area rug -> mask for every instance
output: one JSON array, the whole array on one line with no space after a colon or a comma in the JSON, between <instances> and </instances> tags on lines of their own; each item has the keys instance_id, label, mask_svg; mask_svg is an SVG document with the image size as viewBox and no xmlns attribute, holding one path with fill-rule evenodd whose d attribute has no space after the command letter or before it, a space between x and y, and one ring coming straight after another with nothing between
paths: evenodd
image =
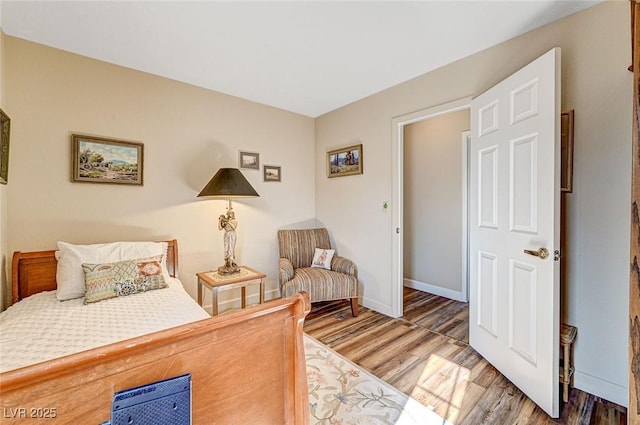
<instances>
[{"instance_id":1,"label":"area rug","mask_svg":"<svg viewBox=\"0 0 640 425\"><path fill-rule=\"evenodd\" d=\"M430 425L446 425L450 423L426 407L350 361L313 338L305 334L304 338L309 394L311 425L413 425L417 424Z\"/></svg>"}]
</instances>

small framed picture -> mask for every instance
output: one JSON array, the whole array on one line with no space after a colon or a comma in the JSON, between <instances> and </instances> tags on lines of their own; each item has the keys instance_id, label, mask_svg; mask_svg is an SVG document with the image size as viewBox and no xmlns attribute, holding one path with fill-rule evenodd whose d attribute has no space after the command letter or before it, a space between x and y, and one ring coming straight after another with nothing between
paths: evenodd
<instances>
[{"instance_id":1,"label":"small framed picture","mask_svg":"<svg viewBox=\"0 0 640 425\"><path fill-rule=\"evenodd\" d=\"M1 133L0 144L0 184L7 184L8 180L8 167L9 153L10 131L10 119L0 108L0 129Z\"/></svg>"},{"instance_id":2,"label":"small framed picture","mask_svg":"<svg viewBox=\"0 0 640 425\"><path fill-rule=\"evenodd\" d=\"M281 182L281 167L279 166L263 165L263 180L266 182Z\"/></svg>"},{"instance_id":3,"label":"small framed picture","mask_svg":"<svg viewBox=\"0 0 640 425\"><path fill-rule=\"evenodd\" d=\"M362 143L361 144L351 146L334 150L327 152L327 175L329 178L336 177L359 174L363 173Z\"/></svg>"},{"instance_id":4,"label":"small framed picture","mask_svg":"<svg viewBox=\"0 0 640 425\"><path fill-rule=\"evenodd\" d=\"M116 184L143 185L143 143L91 136L72 134L72 182L111 183Z\"/></svg>"},{"instance_id":5,"label":"small framed picture","mask_svg":"<svg viewBox=\"0 0 640 425\"><path fill-rule=\"evenodd\" d=\"M240 151L239 154L239 168L252 169L259 170L260 166L259 165L259 153L252 152Z\"/></svg>"}]
</instances>

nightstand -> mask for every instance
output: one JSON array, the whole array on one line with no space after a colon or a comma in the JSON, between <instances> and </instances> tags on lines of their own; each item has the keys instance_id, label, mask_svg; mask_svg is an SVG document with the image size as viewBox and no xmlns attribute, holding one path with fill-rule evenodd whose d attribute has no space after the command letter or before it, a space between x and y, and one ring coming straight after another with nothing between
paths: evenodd
<instances>
[{"instance_id":1,"label":"nightstand","mask_svg":"<svg viewBox=\"0 0 640 425\"><path fill-rule=\"evenodd\" d=\"M568 402L569 385L573 386L573 377L575 370L573 363L573 352L572 345L575 341L577 334L577 328L563 323L561 324L560 343L563 350L563 364L562 362L560 381L563 386L563 402Z\"/></svg>"},{"instance_id":2,"label":"nightstand","mask_svg":"<svg viewBox=\"0 0 640 425\"><path fill-rule=\"evenodd\" d=\"M202 306L203 302L203 286L212 291L212 315L218 315L218 294L220 290L227 290L237 288L241 288L242 294L241 298L242 308L245 308L247 303L246 296L246 287L253 284L260 285L259 293L260 299L260 303L264 303L264 282L265 274L245 266L240 266L240 272L230 275L221 275L215 271L201 272L196 274L198 279L198 304Z\"/></svg>"}]
</instances>

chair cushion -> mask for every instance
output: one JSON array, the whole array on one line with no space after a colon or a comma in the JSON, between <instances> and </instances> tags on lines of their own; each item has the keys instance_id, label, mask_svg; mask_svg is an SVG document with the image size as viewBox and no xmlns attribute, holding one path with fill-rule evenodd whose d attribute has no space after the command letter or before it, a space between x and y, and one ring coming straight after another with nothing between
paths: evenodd
<instances>
[{"instance_id":1,"label":"chair cushion","mask_svg":"<svg viewBox=\"0 0 640 425\"><path fill-rule=\"evenodd\" d=\"M296 269L295 270L293 279L285 283L282 287L282 297L290 296L297 292L304 291L308 293L311 302L357 297L358 293L358 282L356 277L320 268L305 267Z\"/></svg>"}]
</instances>

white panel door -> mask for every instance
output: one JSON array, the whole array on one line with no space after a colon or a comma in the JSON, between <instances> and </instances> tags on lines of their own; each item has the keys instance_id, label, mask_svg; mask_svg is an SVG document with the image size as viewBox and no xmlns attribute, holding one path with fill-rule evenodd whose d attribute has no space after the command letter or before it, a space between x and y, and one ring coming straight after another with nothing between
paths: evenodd
<instances>
[{"instance_id":1,"label":"white panel door","mask_svg":"<svg viewBox=\"0 0 640 425\"><path fill-rule=\"evenodd\" d=\"M552 417L559 417L559 263L553 253L559 246L560 200L559 176L560 70L560 49L554 49L471 101L471 140L469 221L470 265L470 343L475 349ZM542 248L550 254L546 259Z\"/></svg>"}]
</instances>

